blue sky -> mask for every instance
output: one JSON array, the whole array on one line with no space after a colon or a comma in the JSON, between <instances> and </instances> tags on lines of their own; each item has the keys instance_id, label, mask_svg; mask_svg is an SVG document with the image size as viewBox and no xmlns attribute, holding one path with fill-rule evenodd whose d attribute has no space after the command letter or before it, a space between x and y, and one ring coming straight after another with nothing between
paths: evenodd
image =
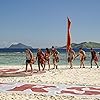
<instances>
[{"instance_id":1,"label":"blue sky","mask_svg":"<svg viewBox=\"0 0 100 100\"><path fill-rule=\"evenodd\" d=\"M57 46L62 46L66 44L66 35L67 27L66 29L67 20L67 16L69 16L72 22L71 30L72 42L78 43L86 41L88 42L89 41L100 42L100 0L0 0L0 47L8 47L13 43L24 43L24 44L32 46L34 48L41 47L45 48L46 47L51 47L52 45Z\"/></svg>"}]
</instances>

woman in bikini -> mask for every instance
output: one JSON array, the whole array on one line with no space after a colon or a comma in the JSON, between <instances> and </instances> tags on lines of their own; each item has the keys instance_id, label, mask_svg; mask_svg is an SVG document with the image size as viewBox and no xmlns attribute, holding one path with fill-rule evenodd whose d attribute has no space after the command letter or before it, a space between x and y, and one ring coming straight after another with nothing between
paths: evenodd
<instances>
[{"instance_id":1,"label":"woman in bikini","mask_svg":"<svg viewBox=\"0 0 100 100\"><path fill-rule=\"evenodd\" d=\"M45 67L45 56L41 49L38 49L38 50L37 54L36 59L38 63L38 66L40 72L40 67L41 65L43 71Z\"/></svg>"},{"instance_id":2,"label":"woman in bikini","mask_svg":"<svg viewBox=\"0 0 100 100\"><path fill-rule=\"evenodd\" d=\"M85 67L84 62L86 59L86 54L84 50L83 51L81 47L79 50L79 53L78 54L75 58L79 56L80 56L80 69L82 66L82 64L84 69Z\"/></svg>"},{"instance_id":3,"label":"woman in bikini","mask_svg":"<svg viewBox=\"0 0 100 100\"><path fill-rule=\"evenodd\" d=\"M45 55L45 65L47 61L49 67L48 70L50 70L50 52L48 48L46 48Z\"/></svg>"},{"instance_id":4,"label":"woman in bikini","mask_svg":"<svg viewBox=\"0 0 100 100\"><path fill-rule=\"evenodd\" d=\"M94 51L92 47L90 51L91 53L91 67L92 69L92 64L93 60L94 62L97 66L98 69L99 67L99 66L97 62L98 62L98 58L95 50Z\"/></svg>"}]
</instances>

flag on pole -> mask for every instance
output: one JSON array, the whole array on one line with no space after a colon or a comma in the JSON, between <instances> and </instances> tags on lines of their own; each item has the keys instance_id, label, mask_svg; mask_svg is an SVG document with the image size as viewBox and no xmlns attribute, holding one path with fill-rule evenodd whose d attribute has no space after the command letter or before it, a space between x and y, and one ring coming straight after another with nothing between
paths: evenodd
<instances>
[{"instance_id":1,"label":"flag on pole","mask_svg":"<svg viewBox=\"0 0 100 100\"><path fill-rule=\"evenodd\" d=\"M67 17L68 22L67 29L67 47L66 48L68 52L71 47L71 32L70 34L71 23L70 19Z\"/></svg>"}]
</instances>

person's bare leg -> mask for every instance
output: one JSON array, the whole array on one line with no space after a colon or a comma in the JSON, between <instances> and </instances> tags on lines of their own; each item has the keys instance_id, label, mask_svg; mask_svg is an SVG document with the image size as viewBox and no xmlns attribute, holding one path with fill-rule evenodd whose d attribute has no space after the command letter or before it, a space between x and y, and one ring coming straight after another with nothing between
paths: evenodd
<instances>
[{"instance_id":1,"label":"person's bare leg","mask_svg":"<svg viewBox=\"0 0 100 100\"><path fill-rule=\"evenodd\" d=\"M70 61L70 68L74 68L72 66L72 61Z\"/></svg>"},{"instance_id":2,"label":"person's bare leg","mask_svg":"<svg viewBox=\"0 0 100 100\"><path fill-rule=\"evenodd\" d=\"M91 57L91 67L92 69L92 64L93 60Z\"/></svg>"},{"instance_id":3,"label":"person's bare leg","mask_svg":"<svg viewBox=\"0 0 100 100\"><path fill-rule=\"evenodd\" d=\"M38 66L40 72L40 61L38 61Z\"/></svg>"},{"instance_id":4,"label":"person's bare leg","mask_svg":"<svg viewBox=\"0 0 100 100\"><path fill-rule=\"evenodd\" d=\"M28 63L26 63L26 67L25 72L27 72Z\"/></svg>"},{"instance_id":5,"label":"person's bare leg","mask_svg":"<svg viewBox=\"0 0 100 100\"><path fill-rule=\"evenodd\" d=\"M32 64L30 64L31 70L32 73L33 71Z\"/></svg>"},{"instance_id":6,"label":"person's bare leg","mask_svg":"<svg viewBox=\"0 0 100 100\"><path fill-rule=\"evenodd\" d=\"M71 61L71 68L73 68L72 63Z\"/></svg>"},{"instance_id":7,"label":"person's bare leg","mask_svg":"<svg viewBox=\"0 0 100 100\"><path fill-rule=\"evenodd\" d=\"M80 69L82 65L82 64L81 60L80 63Z\"/></svg>"},{"instance_id":8,"label":"person's bare leg","mask_svg":"<svg viewBox=\"0 0 100 100\"><path fill-rule=\"evenodd\" d=\"M85 60L82 61L83 67L84 68L85 68L84 61Z\"/></svg>"},{"instance_id":9,"label":"person's bare leg","mask_svg":"<svg viewBox=\"0 0 100 100\"><path fill-rule=\"evenodd\" d=\"M50 60L48 60L48 68L49 66L48 70L50 70Z\"/></svg>"},{"instance_id":10,"label":"person's bare leg","mask_svg":"<svg viewBox=\"0 0 100 100\"><path fill-rule=\"evenodd\" d=\"M97 66L98 69L99 67L96 61L94 61Z\"/></svg>"},{"instance_id":11,"label":"person's bare leg","mask_svg":"<svg viewBox=\"0 0 100 100\"><path fill-rule=\"evenodd\" d=\"M54 69L56 68L56 70L58 65L55 58L53 61L54 66L53 70Z\"/></svg>"},{"instance_id":12,"label":"person's bare leg","mask_svg":"<svg viewBox=\"0 0 100 100\"><path fill-rule=\"evenodd\" d=\"M43 64L41 64L42 70L43 72L44 69Z\"/></svg>"},{"instance_id":13,"label":"person's bare leg","mask_svg":"<svg viewBox=\"0 0 100 100\"><path fill-rule=\"evenodd\" d=\"M42 65L43 66L44 65L44 67L42 67L44 71L45 69L45 64Z\"/></svg>"},{"instance_id":14,"label":"person's bare leg","mask_svg":"<svg viewBox=\"0 0 100 100\"><path fill-rule=\"evenodd\" d=\"M55 67L56 65L56 69L58 69L58 65L56 61Z\"/></svg>"},{"instance_id":15,"label":"person's bare leg","mask_svg":"<svg viewBox=\"0 0 100 100\"><path fill-rule=\"evenodd\" d=\"M54 67L53 69L55 69L55 59L53 59L53 63Z\"/></svg>"}]
</instances>

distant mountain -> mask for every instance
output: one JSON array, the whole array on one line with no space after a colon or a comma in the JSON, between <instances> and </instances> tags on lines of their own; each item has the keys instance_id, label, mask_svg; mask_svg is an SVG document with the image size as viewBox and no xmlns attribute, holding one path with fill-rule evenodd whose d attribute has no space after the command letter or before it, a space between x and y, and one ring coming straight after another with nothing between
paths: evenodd
<instances>
[{"instance_id":1,"label":"distant mountain","mask_svg":"<svg viewBox=\"0 0 100 100\"><path fill-rule=\"evenodd\" d=\"M32 47L31 46L27 46L21 43L17 43L19 44L13 44L8 48L15 49L19 49L17 48L24 49L28 48L32 49Z\"/></svg>"},{"instance_id":2,"label":"distant mountain","mask_svg":"<svg viewBox=\"0 0 100 100\"><path fill-rule=\"evenodd\" d=\"M92 42L84 42L77 44L78 43L73 43L71 44L72 48L81 48L79 47L86 48L100 48L100 43ZM64 47L60 47L62 48L66 48L66 46L62 46Z\"/></svg>"}]
</instances>

